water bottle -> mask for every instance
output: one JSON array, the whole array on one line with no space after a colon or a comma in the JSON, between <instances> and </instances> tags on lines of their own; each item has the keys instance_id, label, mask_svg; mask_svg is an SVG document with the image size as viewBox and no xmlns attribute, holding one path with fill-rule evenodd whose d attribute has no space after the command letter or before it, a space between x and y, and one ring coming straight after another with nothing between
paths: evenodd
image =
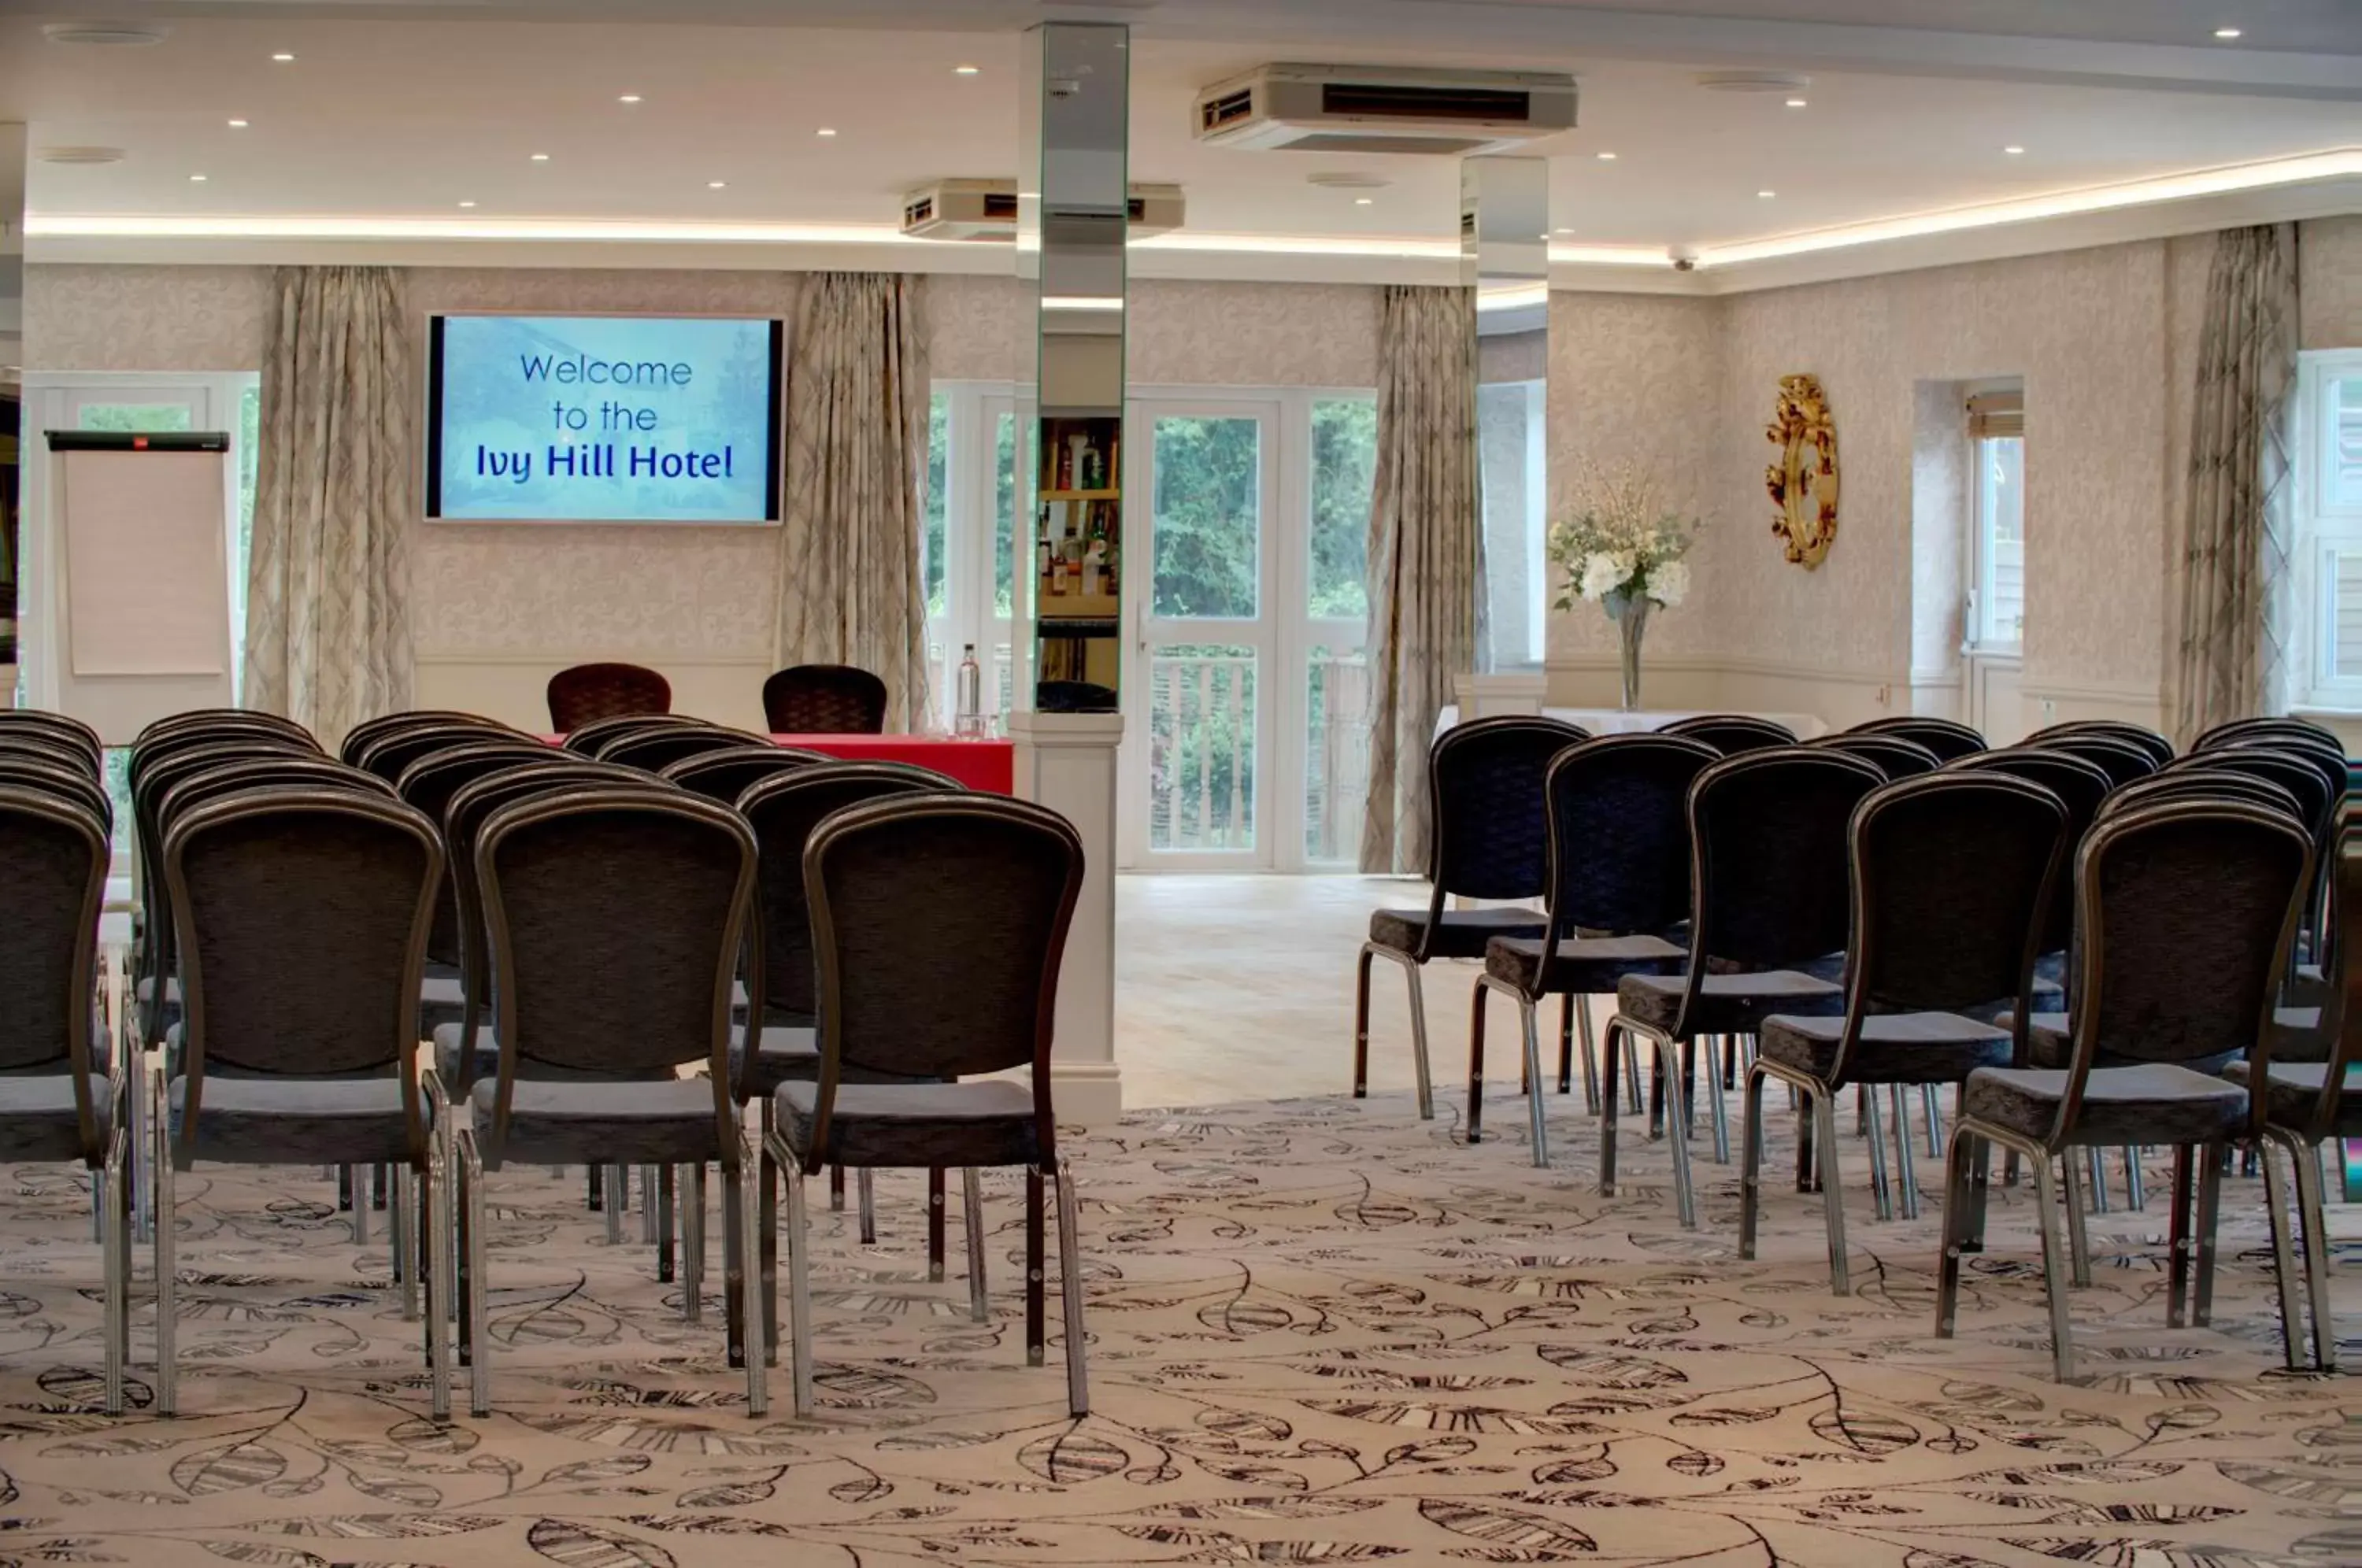
<instances>
[{"instance_id":1,"label":"water bottle","mask_svg":"<svg viewBox=\"0 0 2362 1568\"><path fill-rule=\"evenodd\" d=\"M983 721L981 707L981 671L974 643L965 645L956 677L955 734L963 737L972 737L983 733Z\"/></svg>"}]
</instances>

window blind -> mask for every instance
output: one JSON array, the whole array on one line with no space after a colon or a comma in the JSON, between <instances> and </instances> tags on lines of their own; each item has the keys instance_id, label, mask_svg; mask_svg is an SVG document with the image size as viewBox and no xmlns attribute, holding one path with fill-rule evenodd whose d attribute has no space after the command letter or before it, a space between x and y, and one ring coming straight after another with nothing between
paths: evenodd
<instances>
[{"instance_id":1,"label":"window blind","mask_svg":"<svg viewBox=\"0 0 2362 1568\"><path fill-rule=\"evenodd\" d=\"M2024 432L2024 400L2022 391L1980 392L1970 397L1967 405L1969 433L1971 438L2023 437Z\"/></svg>"}]
</instances>

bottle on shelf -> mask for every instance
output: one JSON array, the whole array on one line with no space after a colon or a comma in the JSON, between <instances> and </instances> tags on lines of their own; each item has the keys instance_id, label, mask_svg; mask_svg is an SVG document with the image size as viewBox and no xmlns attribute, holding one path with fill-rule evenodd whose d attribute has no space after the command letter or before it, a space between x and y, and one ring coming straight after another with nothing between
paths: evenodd
<instances>
[{"instance_id":1,"label":"bottle on shelf","mask_svg":"<svg viewBox=\"0 0 2362 1568\"><path fill-rule=\"evenodd\" d=\"M976 737L985 733L981 704L981 670L975 644L965 644L956 677L955 734L963 737Z\"/></svg>"}]
</instances>

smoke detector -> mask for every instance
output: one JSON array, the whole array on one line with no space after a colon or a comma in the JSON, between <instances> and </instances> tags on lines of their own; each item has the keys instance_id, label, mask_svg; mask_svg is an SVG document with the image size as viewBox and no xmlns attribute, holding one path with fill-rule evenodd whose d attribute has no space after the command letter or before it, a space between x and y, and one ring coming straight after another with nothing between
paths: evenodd
<instances>
[{"instance_id":1,"label":"smoke detector","mask_svg":"<svg viewBox=\"0 0 2362 1568\"><path fill-rule=\"evenodd\" d=\"M1761 71L1716 71L1699 73L1694 79L1696 85L1705 90L1723 93L1764 94L1794 93L1809 87L1811 77L1801 73Z\"/></svg>"},{"instance_id":2,"label":"smoke detector","mask_svg":"<svg viewBox=\"0 0 2362 1568\"><path fill-rule=\"evenodd\" d=\"M62 165L105 165L123 161L127 155L123 149L99 146L50 146L39 149L36 155L40 162Z\"/></svg>"},{"instance_id":3,"label":"smoke detector","mask_svg":"<svg viewBox=\"0 0 2362 1568\"><path fill-rule=\"evenodd\" d=\"M168 36L169 28L130 23L89 22L85 23L56 23L45 25L41 30L50 42L58 44L94 47L151 47L162 43Z\"/></svg>"}]
</instances>

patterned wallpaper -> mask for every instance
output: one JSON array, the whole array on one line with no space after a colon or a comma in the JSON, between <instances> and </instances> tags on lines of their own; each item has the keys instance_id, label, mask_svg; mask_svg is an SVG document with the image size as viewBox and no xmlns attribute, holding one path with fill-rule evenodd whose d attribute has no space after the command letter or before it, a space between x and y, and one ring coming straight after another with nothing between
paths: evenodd
<instances>
[{"instance_id":1,"label":"patterned wallpaper","mask_svg":"<svg viewBox=\"0 0 2362 1568\"><path fill-rule=\"evenodd\" d=\"M2312 349L2362 348L2362 214L2310 221L2300 227L2300 285L2302 292L2302 347Z\"/></svg>"},{"instance_id":2,"label":"patterned wallpaper","mask_svg":"<svg viewBox=\"0 0 2362 1568\"><path fill-rule=\"evenodd\" d=\"M26 363L33 368L112 370L248 371L261 367L270 304L269 269L245 266L115 266L37 264L27 267L24 318Z\"/></svg>"}]
</instances>

